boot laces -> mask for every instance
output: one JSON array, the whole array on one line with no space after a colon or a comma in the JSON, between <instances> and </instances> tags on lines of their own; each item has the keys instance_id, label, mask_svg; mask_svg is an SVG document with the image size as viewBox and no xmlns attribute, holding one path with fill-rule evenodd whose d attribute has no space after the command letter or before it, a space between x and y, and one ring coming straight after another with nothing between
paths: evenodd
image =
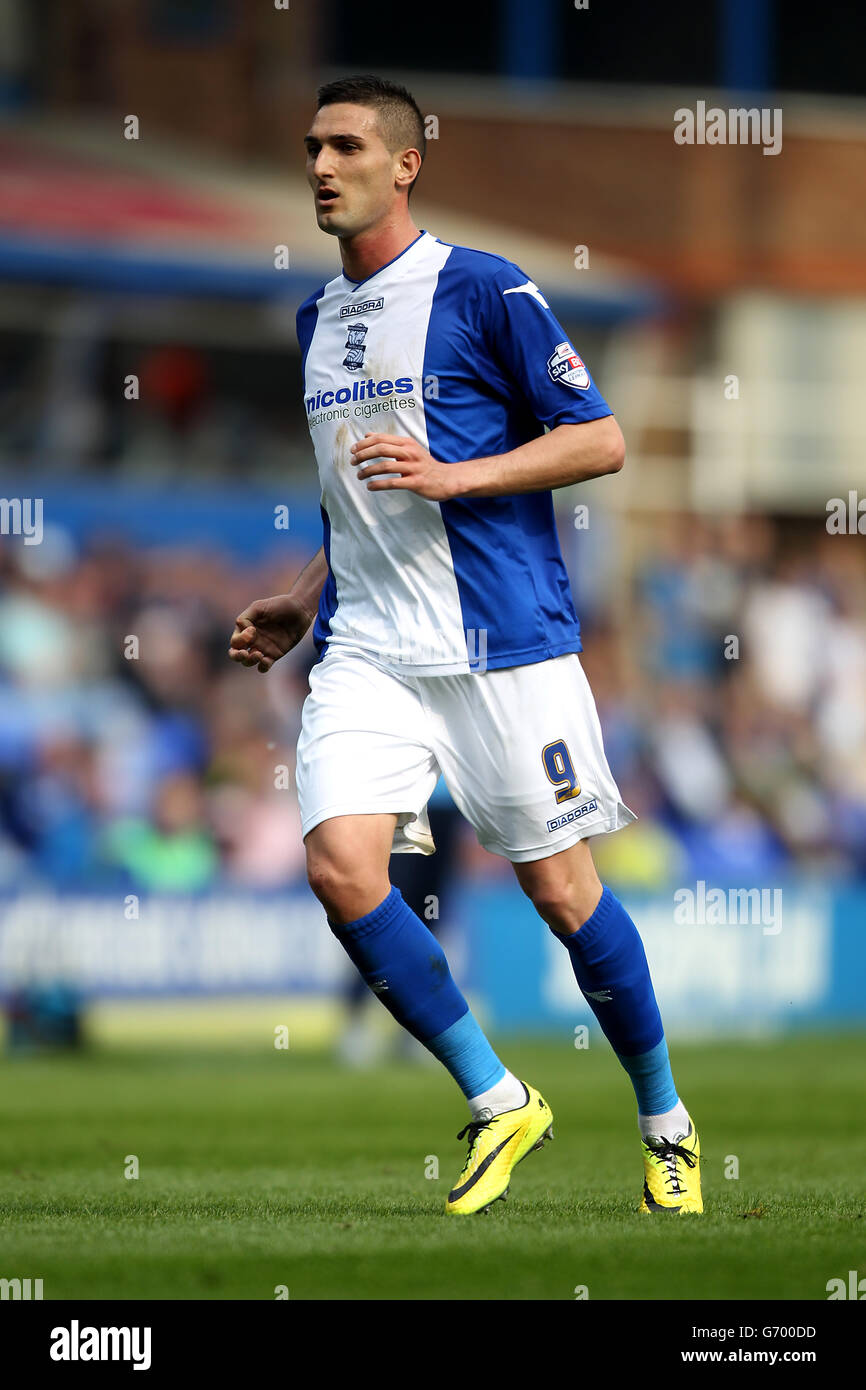
<instances>
[{"instance_id":1,"label":"boot laces","mask_svg":"<svg viewBox=\"0 0 866 1390\"><path fill-rule=\"evenodd\" d=\"M470 1120L457 1135L457 1139L461 1140L468 1135L468 1149L467 1162L471 1155L483 1130L489 1126L494 1117L490 1110L485 1109L477 1116Z\"/></svg>"},{"instance_id":2,"label":"boot laces","mask_svg":"<svg viewBox=\"0 0 866 1390\"><path fill-rule=\"evenodd\" d=\"M664 1137L647 1136L644 1140L646 1147L665 1163L666 1171L665 1183L668 1188L669 1195L679 1195L681 1191L679 1181L676 1162L678 1158L683 1160L689 1169L693 1169L696 1165L697 1160L694 1154L677 1143Z\"/></svg>"}]
</instances>

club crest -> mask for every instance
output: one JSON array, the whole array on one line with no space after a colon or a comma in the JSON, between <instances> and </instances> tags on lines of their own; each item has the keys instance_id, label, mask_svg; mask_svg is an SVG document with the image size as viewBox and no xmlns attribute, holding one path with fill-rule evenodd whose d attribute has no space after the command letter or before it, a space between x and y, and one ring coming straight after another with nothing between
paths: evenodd
<instances>
[{"instance_id":1,"label":"club crest","mask_svg":"<svg viewBox=\"0 0 866 1390\"><path fill-rule=\"evenodd\" d=\"M364 353L365 349L364 342L369 326L362 323L348 325L346 346L348 350L342 364L348 371L358 371L364 366Z\"/></svg>"}]
</instances>

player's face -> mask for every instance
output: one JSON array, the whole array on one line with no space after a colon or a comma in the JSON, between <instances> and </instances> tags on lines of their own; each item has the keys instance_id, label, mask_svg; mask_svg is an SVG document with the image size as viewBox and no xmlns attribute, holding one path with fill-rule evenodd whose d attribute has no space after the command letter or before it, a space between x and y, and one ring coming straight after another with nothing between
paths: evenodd
<instances>
[{"instance_id":1,"label":"player's face","mask_svg":"<svg viewBox=\"0 0 866 1390\"><path fill-rule=\"evenodd\" d=\"M305 141L307 153L306 174L313 191L317 222L321 230L340 237L350 237L375 225L390 212L396 197L395 178L400 159L388 150L380 133L376 112L362 106L347 103L326 106L318 112Z\"/></svg>"}]
</instances>

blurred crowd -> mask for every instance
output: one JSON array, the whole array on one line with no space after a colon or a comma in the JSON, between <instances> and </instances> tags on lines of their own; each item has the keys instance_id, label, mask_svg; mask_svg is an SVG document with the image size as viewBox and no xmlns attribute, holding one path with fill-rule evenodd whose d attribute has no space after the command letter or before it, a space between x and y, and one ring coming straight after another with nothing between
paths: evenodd
<instances>
[{"instance_id":1,"label":"blurred crowd","mask_svg":"<svg viewBox=\"0 0 866 1390\"><path fill-rule=\"evenodd\" d=\"M310 636L267 676L232 665L225 654L235 615L249 600L286 589L310 556L287 549L279 565L245 567L222 552L135 549L120 541L79 542L54 529L38 547L5 540L0 561L0 888L193 892L218 886L273 889L303 883L303 851L294 782L295 746L313 651ZM637 824L594 843L601 874L621 888L655 888L702 879L756 887L795 868L842 877L866 877L866 552L859 537L827 536L821 521L797 526L756 518L701 519L685 515L629 524L634 560L630 586L584 607L584 663L599 706L609 760ZM466 826L459 861L467 875L509 875L508 865L481 850Z\"/></svg>"},{"instance_id":2,"label":"blurred crowd","mask_svg":"<svg viewBox=\"0 0 866 1390\"><path fill-rule=\"evenodd\" d=\"M632 885L703 880L758 887L793 867L834 877L866 876L866 552L857 536L828 536L821 519L778 524L757 516L705 520L690 514L655 518L639 539L641 552L623 623L585 634L585 663L599 706L609 756L626 801L641 818L628 834L607 837L595 857L608 874Z\"/></svg>"},{"instance_id":3,"label":"blurred crowd","mask_svg":"<svg viewBox=\"0 0 866 1390\"><path fill-rule=\"evenodd\" d=\"M46 882L68 890L127 885L145 891L198 891L221 881L270 889L292 883L302 870L303 853L294 787L294 751L308 667L315 655L309 639L267 677L232 665L226 655L235 615L250 599L284 589L310 556L286 554L285 572L239 568L217 553L142 550L101 542L78 553L70 538L54 529L39 546L4 551L0 605L0 804L0 883Z\"/></svg>"},{"instance_id":4,"label":"blurred crowd","mask_svg":"<svg viewBox=\"0 0 866 1390\"><path fill-rule=\"evenodd\" d=\"M285 479L288 469L303 473L309 466L298 361L286 358L285 344L294 345L294 312L273 307L259 331L263 341L258 348L201 347L180 343L152 345L129 342L113 324L103 299L73 296L50 334L0 328L0 468L9 460L35 468L44 476L77 477L85 473L150 484L182 478L206 485L235 478L239 470L264 482ZM126 310L146 321L151 308L141 299ZM170 321L181 328L184 310L173 305ZM286 392L287 372L298 389Z\"/></svg>"}]
</instances>

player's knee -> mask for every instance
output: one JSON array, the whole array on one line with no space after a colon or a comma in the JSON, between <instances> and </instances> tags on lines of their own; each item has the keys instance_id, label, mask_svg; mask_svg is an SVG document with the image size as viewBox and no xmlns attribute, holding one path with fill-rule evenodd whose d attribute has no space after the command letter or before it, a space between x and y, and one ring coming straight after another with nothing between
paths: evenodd
<instances>
[{"instance_id":1,"label":"player's knee","mask_svg":"<svg viewBox=\"0 0 866 1390\"><path fill-rule=\"evenodd\" d=\"M553 931L563 935L570 935L577 931L592 914L601 895L602 888L599 882L577 882L573 880L541 880L523 885L538 914Z\"/></svg>"},{"instance_id":2,"label":"player's knee","mask_svg":"<svg viewBox=\"0 0 866 1390\"><path fill-rule=\"evenodd\" d=\"M530 884L525 890L535 909L545 922L555 931L568 932L575 930L572 920L574 913L573 897L565 886L553 883Z\"/></svg>"},{"instance_id":3,"label":"player's knee","mask_svg":"<svg viewBox=\"0 0 866 1390\"><path fill-rule=\"evenodd\" d=\"M327 910L343 898L349 886L349 875L346 868L325 854L307 854L307 880L311 889L317 898Z\"/></svg>"},{"instance_id":4,"label":"player's knee","mask_svg":"<svg viewBox=\"0 0 866 1390\"><path fill-rule=\"evenodd\" d=\"M307 880L311 889L331 919L340 922L350 921L368 912L370 900L381 898L388 889L373 881L372 876L355 865L320 853L307 855Z\"/></svg>"}]
</instances>

